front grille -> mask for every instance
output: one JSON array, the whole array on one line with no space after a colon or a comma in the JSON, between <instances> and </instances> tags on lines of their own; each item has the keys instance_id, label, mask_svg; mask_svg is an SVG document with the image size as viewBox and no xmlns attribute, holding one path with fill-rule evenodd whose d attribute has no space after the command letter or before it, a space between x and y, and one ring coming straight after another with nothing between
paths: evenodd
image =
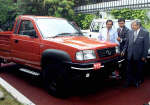
<instances>
[{"instance_id":1,"label":"front grille","mask_svg":"<svg viewBox=\"0 0 150 105\"><path fill-rule=\"evenodd\" d=\"M114 46L113 48L109 48L101 49L97 50L98 55L100 58L113 56L115 53L116 55L116 50Z\"/></svg>"}]
</instances>

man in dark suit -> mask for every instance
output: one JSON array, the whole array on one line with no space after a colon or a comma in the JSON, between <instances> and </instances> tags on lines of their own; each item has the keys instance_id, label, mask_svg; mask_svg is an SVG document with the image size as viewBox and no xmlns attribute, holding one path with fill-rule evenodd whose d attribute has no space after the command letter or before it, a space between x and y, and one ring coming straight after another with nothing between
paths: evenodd
<instances>
[{"instance_id":1,"label":"man in dark suit","mask_svg":"<svg viewBox=\"0 0 150 105\"><path fill-rule=\"evenodd\" d=\"M140 83L140 82L142 79L142 71L144 62L146 62L146 58L148 53L149 43L149 33L142 28L141 27L141 23L138 21L136 20L132 22L132 29L134 29L129 32L129 36L125 45L121 54L123 56L125 53L126 50L128 54L127 59L128 59L127 76L127 82L126 86L128 86L133 80L133 82L137 88L139 87Z\"/></svg>"},{"instance_id":2,"label":"man in dark suit","mask_svg":"<svg viewBox=\"0 0 150 105\"><path fill-rule=\"evenodd\" d=\"M117 41L118 40L120 44L120 51L122 52L125 44L127 40L128 36L129 29L125 26L125 19L121 18L117 20L119 21L118 22L119 28L117 29L118 35Z\"/></svg>"},{"instance_id":3,"label":"man in dark suit","mask_svg":"<svg viewBox=\"0 0 150 105\"><path fill-rule=\"evenodd\" d=\"M119 21L118 22L119 28L117 29L118 35L117 41L118 39L119 42L120 47L119 45L120 48L120 52L122 52L125 44L127 40L128 36L129 30L125 25L125 19L121 18L117 20ZM122 66L123 67L119 68L119 73L122 78L126 77L125 76L125 74L127 63L126 56L127 58L127 53L122 57L121 58L121 59L125 59L123 63L122 61Z\"/></svg>"}]
</instances>

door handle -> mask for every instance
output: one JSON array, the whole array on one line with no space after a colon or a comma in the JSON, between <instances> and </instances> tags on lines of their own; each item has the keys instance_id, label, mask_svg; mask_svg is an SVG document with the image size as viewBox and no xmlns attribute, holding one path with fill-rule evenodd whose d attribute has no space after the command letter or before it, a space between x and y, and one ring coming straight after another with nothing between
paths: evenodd
<instances>
[{"instance_id":1,"label":"door handle","mask_svg":"<svg viewBox=\"0 0 150 105\"><path fill-rule=\"evenodd\" d=\"M13 41L16 43L18 43L20 41L16 39L16 40Z\"/></svg>"}]
</instances>

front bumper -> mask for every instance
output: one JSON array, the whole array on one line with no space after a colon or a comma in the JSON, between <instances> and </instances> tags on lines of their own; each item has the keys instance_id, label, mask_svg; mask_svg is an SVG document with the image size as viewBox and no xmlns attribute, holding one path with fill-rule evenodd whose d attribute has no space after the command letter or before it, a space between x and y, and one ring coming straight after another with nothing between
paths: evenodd
<instances>
[{"instance_id":1,"label":"front bumper","mask_svg":"<svg viewBox=\"0 0 150 105\"><path fill-rule=\"evenodd\" d=\"M147 59L149 62L150 60L150 54L148 54Z\"/></svg>"},{"instance_id":2,"label":"front bumper","mask_svg":"<svg viewBox=\"0 0 150 105\"><path fill-rule=\"evenodd\" d=\"M88 80L86 79L91 80L101 78L105 78L109 77L109 74L110 76L112 72L118 68L118 64L121 64L124 60L125 59L120 59L120 57L115 57L117 58L114 58L106 60L94 62L86 63L67 63L69 64L69 68L71 68L67 71L69 71L69 75L71 79L76 80ZM101 63L100 68L101 69L95 69L94 64L98 64L96 63Z\"/></svg>"}]
</instances>

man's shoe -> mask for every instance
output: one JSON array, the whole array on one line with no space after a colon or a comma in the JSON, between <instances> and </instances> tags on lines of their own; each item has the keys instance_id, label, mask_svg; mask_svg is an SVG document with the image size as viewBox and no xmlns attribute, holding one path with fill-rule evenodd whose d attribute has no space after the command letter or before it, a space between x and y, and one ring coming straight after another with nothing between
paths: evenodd
<instances>
[{"instance_id":1,"label":"man's shoe","mask_svg":"<svg viewBox=\"0 0 150 105\"><path fill-rule=\"evenodd\" d=\"M144 80L140 80L139 83L139 84L143 84L144 82Z\"/></svg>"},{"instance_id":2,"label":"man's shoe","mask_svg":"<svg viewBox=\"0 0 150 105\"><path fill-rule=\"evenodd\" d=\"M140 86L139 82L136 82L135 86L137 87L135 88L139 88Z\"/></svg>"}]
</instances>

